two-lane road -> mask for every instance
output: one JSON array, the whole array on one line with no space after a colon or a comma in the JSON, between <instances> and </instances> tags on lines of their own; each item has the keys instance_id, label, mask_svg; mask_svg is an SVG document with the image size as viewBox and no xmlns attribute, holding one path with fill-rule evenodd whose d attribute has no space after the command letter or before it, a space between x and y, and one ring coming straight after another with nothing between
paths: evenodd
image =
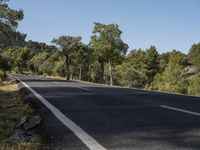
<instances>
[{"instance_id":1,"label":"two-lane road","mask_svg":"<svg viewBox=\"0 0 200 150\"><path fill-rule=\"evenodd\" d=\"M164 149L196 150L200 149L200 97L193 97L169 94L159 93L133 89L106 86L95 84L91 84L50 79L47 78L18 75L16 77L22 81L24 85L35 94L37 98L32 99L32 103L41 103L38 109L39 112L44 119L43 125L40 128L41 133L45 133L44 136L48 135L47 145L49 143L49 149L94 149L135 150L157 150Z\"/></svg>"}]
</instances>

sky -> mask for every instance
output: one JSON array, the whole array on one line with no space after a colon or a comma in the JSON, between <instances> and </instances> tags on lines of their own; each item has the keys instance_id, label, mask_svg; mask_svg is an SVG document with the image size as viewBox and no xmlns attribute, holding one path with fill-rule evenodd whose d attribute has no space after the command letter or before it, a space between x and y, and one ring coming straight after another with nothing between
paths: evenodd
<instances>
[{"instance_id":1,"label":"sky","mask_svg":"<svg viewBox=\"0 0 200 150\"><path fill-rule=\"evenodd\" d=\"M192 44L200 42L200 0L10 0L9 5L12 8L24 10L24 19L19 23L18 30L23 33L27 33L27 40L32 40L51 44L52 38L57 38L62 35L82 36L82 41L86 44L88 44L93 30L94 22L99 22L105 24L115 23L119 25L120 29L123 33L122 38L129 46L129 50L141 48L145 49L154 44L160 53L170 51L174 49L179 50L187 54Z\"/></svg>"}]
</instances>

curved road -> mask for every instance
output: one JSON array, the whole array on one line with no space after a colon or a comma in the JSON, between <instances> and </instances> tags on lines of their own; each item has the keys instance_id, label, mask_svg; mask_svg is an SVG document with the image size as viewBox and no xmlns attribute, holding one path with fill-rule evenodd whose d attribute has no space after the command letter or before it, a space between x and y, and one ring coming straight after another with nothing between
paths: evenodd
<instances>
[{"instance_id":1,"label":"curved road","mask_svg":"<svg viewBox=\"0 0 200 150\"><path fill-rule=\"evenodd\" d=\"M196 150L200 149L200 98L162 93L152 92L140 90L107 86L103 85L74 82L32 76L16 75L16 76L33 94L26 97L37 109L44 121L37 131L44 137L45 141L48 146L44 146L43 149L66 149L79 150L89 149L138 150L167 150L171 149L182 150Z\"/></svg>"}]
</instances>

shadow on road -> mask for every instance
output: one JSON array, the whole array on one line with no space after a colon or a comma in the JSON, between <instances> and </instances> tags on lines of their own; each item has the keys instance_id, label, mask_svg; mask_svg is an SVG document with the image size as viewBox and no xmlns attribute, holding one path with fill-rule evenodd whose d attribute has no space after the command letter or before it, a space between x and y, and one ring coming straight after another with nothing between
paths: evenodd
<instances>
[{"instance_id":1,"label":"shadow on road","mask_svg":"<svg viewBox=\"0 0 200 150\"><path fill-rule=\"evenodd\" d=\"M107 148L114 149L126 147L128 149L145 149L143 148L152 149L200 149L200 117L190 115L174 111L167 110L159 107L162 104L190 109L200 112L200 103L199 98L150 92L130 89L105 87L83 87L89 89L89 91L74 87L66 87L57 85L56 87L34 87L33 89L39 93L68 117L99 142ZM74 143L80 147L80 149L85 149L84 145L65 127L55 118L49 110L31 95L29 94L26 100L33 104L44 119L43 124L38 129L38 133L42 135L45 143L50 145L49 149L55 149L59 145L69 149L74 147ZM22 80L26 82L49 82L49 80L45 81L37 80L32 81L30 80ZM51 82L56 82L58 80L52 80ZM63 82L59 79L58 82Z\"/></svg>"}]
</instances>

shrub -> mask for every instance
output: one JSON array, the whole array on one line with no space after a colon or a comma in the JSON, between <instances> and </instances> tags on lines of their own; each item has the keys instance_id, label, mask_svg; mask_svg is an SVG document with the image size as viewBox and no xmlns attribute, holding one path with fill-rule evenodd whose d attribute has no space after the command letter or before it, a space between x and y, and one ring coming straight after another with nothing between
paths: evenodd
<instances>
[{"instance_id":1,"label":"shrub","mask_svg":"<svg viewBox=\"0 0 200 150\"><path fill-rule=\"evenodd\" d=\"M0 81L4 80L5 76L5 74L0 68Z\"/></svg>"},{"instance_id":2,"label":"shrub","mask_svg":"<svg viewBox=\"0 0 200 150\"><path fill-rule=\"evenodd\" d=\"M194 95L200 96L200 74L196 75L193 79L192 77L192 80L190 80L188 90L189 94Z\"/></svg>"}]
</instances>

